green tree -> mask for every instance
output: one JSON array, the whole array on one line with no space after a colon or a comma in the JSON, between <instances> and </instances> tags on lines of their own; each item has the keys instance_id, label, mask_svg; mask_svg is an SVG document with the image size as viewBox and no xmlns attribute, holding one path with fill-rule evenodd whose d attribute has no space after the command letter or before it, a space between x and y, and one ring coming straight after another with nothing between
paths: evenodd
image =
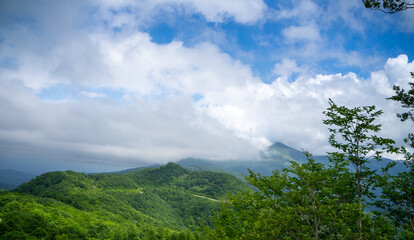
<instances>
[{"instance_id":1,"label":"green tree","mask_svg":"<svg viewBox=\"0 0 414 240\"><path fill-rule=\"evenodd\" d=\"M383 214L394 222L395 225L400 228L399 234L401 239L414 239L414 198L413 200L414 192L414 173L412 163L408 171L400 172L395 176L388 175L383 178L381 183L382 193L381 199L377 201L377 206L384 210Z\"/></svg>"},{"instance_id":2,"label":"green tree","mask_svg":"<svg viewBox=\"0 0 414 240\"><path fill-rule=\"evenodd\" d=\"M403 108L407 108L408 110L407 112L399 113L397 113L397 117L401 119L401 121L411 120L414 121L414 82L410 82L409 84L411 89L407 90L401 88L400 86L394 85L393 88L395 92L395 95L387 99L389 99L395 101L400 102ZM414 148L414 135L413 133L409 133L407 139L406 137L404 141L411 147ZM411 72L412 78L414 78L414 72Z\"/></svg>"},{"instance_id":3,"label":"green tree","mask_svg":"<svg viewBox=\"0 0 414 240\"><path fill-rule=\"evenodd\" d=\"M412 8L414 8L414 3L408 0L362 0L362 3L363 1L365 7L371 9L375 10L379 10L385 13L389 13L392 14Z\"/></svg>"},{"instance_id":4,"label":"green tree","mask_svg":"<svg viewBox=\"0 0 414 240\"><path fill-rule=\"evenodd\" d=\"M414 154L410 153L407 149L402 148L402 153L404 153L405 159L404 163L408 170L404 172L400 172L395 176L388 175L388 178L382 180L382 187L383 191L382 200L377 202L377 205L383 209L388 217L393 220L396 225L402 228L401 237L404 238L414 239L414 158ZM400 102L403 108L407 108L408 112L398 113L397 117L404 121L409 120L414 121L414 82L410 82L410 89L406 91L398 86L394 86L395 95L389 98L388 99ZM403 140L412 148L414 148L414 133L408 133L408 137ZM411 74L414 79L414 73L411 73Z\"/></svg>"},{"instance_id":5,"label":"green tree","mask_svg":"<svg viewBox=\"0 0 414 240\"><path fill-rule=\"evenodd\" d=\"M389 239L394 233L392 226L384 219L365 212L360 217L359 205L355 202L348 202L346 196L350 173L348 169L338 164L329 166L315 162L311 155L306 152L307 162L303 164L292 162L291 166L281 171L274 171L271 176L266 176L250 171L250 175L246 178L247 182L256 187L257 191L250 190L232 196L221 208L220 212L216 213L212 220L214 224L214 229L205 228L207 235L212 239L355 239L359 237L357 220L361 217L365 227L364 232L368 239Z\"/></svg>"},{"instance_id":6,"label":"green tree","mask_svg":"<svg viewBox=\"0 0 414 240\"><path fill-rule=\"evenodd\" d=\"M360 239L364 239L363 231L364 227L363 225L364 201L367 199L373 199L374 195L372 191L379 176L375 171L371 169L368 165L372 160L381 161L383 152L395 152L398 150L392 146L396 143L391 139L380 137L374 134L379 132L381 128L381 124L375 124L374 121L382 114L382 110L376 110L376 106L369 106L350 108L343 106L337 106L330 98L329 103L330 107L323 113L328 117L322 122L329 126L329 130L331 134L329 138L329 142L331 146L341 151L340 152L331 154L331 161L336 164L340 163L353 169L352 175L353 183L353 190L355 193L357 202L359 206L358 230Z\"/></svg>"},{"instance_id":7,"label":"green tree","mask_svg":"<svg viewBox=\"0 0 414 240\"><path fill-rule=\"evenodd\" d=\"M315 162L311 155L304 151L308 161L303 164L292 162L290 167L279 171L274 171L271 176L265 176L250 171L250 175L246 179L248 183L255 187L257 191L247 191L231 196L212 220L214 225L213 229L206 228L207 235L212 239L385 239L391 239L395 234L394 226L387 218L365 211L366 207L365 200L374 197L373 190L375 182L379 179L379 175L367 166L372 160L381 161L381 155L384 151L393 152L397 150L393 145L393 140L376 136L375 133L380 131L381 125L373 123L382 112L376 110L374 106L350 108L338 106L330 99L330 106L324 113L328 118L324 121L330 128L331 135L328 142L340 151L329 154L331 164L328 166Z\"/></svg>"}]
</instances>

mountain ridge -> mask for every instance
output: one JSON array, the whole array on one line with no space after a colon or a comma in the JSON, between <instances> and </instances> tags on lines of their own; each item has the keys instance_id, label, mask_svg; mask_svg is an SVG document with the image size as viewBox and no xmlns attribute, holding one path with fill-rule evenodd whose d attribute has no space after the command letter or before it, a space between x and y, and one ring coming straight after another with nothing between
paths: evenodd
<instances>
[{"instance_id":1,"label":"mountain ridge","mask_svg":"<svg viewBox=\"0 0 414 240\"><path fill-rule=\"evenodd\" d=\"M123 174L88 174L72 171L58 171L45 173L18 187L14 192L25 194L30 194L37 197L50 198L84 211L92 212L97 211L108 211L112 214L120 214L126 219L139 219L139 221L155 223L178 229L190 225L197 225L200 221L210 225L211 209L219 211L220 201L227 199L227 193L234 193L248 189L247 185L229 174L214 172L192 172L177 164L171 163L155 168L146 168Z\"/></svg>"},{"instance_id":2,"label":"mountain ridge","mask_svg":"<svg viewBox=\"0 0 414 240\"><path fill-rule=\"evenodd\" d=\"M32 179L36 176L35 175L28 173L16 170L10 169L1 169L0 172L0 188L7 189L13 189L19 186L19 185Z\"/></svg>"},{"instance_id":3,"label":"mountain ridge","mask_svg":"<svg viewBox=\"0 0 414 240\"><path fill-rule=\"evenodd\" d=\"M299 163L304 163L306 159L305 155L300 151L284 144L280 142L276 142L260 153L260 158L252 160L229 160L215 161L207 159L195 158L188 157L175 162L190 171L207 171L227 173L234 176L240 180L244 181L243 175L248 175L249 173L247 169L266 175L271 175L274 170L281 170L284 168L289 166L291 161L295 161ZM163 165L155 164L155 165L133 168L123 170L119 171L98 173L87 173L92 175L109 174L113 174L124 175L132 172L161 167ZM28 181L35 176L31 174L30 178L24 178L11 184L6 181L10 180L1 181L1 176L5 174L0 174L0 188L11 189L15 188L22 183ZM314 156L315 160L324 164L329 164L328 156ZM391 173L395 173L404 169L404 165L398 162L396 167L390 170ZM384 163L372 163L376 170L381 170L381 168L385 166ZM393 160L385 159L385 163Z\"/></svg>"}]
</instances>

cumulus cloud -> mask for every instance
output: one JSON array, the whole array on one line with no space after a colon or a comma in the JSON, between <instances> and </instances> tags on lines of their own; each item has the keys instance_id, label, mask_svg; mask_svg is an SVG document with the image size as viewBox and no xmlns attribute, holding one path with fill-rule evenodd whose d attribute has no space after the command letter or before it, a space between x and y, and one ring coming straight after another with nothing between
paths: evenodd
<instances>
[{"instance_id":1,"label":"cumulus cloud","mask_svg":"<svg viewBox=\"0 0 414 240\"><path fill-rule=\"evenodd\" d=\"M298 66L295 60L287 58L283 58L282 61L275 64L273 70L273 74L277 76L281 77L285 79L289 79L293 74L298 74L305 75L309 71L306 66Z\"/></svg>"},{"instance_id":2,"label":"cumulus cloud","mask_svg":"<svg viewBox=\"0 0 414 240\"><path fill-rule=\"evenodd\" d=\"M254 153L275 141L280 141L297 148L305 148L317 154L322 154L329 150L326 127L322 125L322 112L327 106L327 99L331 98L340 105L355 106L375 104L386 112L381 121L384 125L384 135L401 140L407 132L394 114L399 110L398 105L384 99L392 94L392 84L406 84L411 80L409 72L414 70L414 63L409 61L406 55L388 60L383 70L373 73L369 79L359 79L355 74L317 75L310 78L300 77L293 82L288 82L286 78L281 77L271 84L252 81L242 85L234 85L222 78L222 89L214 88L204 90L202 99L194 101L179 94L171 96L155 103L134 94L130 95L127 105L116 101L112 102L84 100L53 103L41 100L19 81L2 79L1 91L2 111L8 113L0 118L2 130L0 135L2 141L8 141L63 150L95 155L94 162L101 156L113 156L117 161L129 163L133 160L163 162L189 156L203 157L217 159L229 158L254 157ZM189 87L189 93L199 89Z\"/></svg>"},{"instance_id":3,"label":"cumulus cloud","mask_svg":"<svg viewBox=\"0 0 414 240\"><path fill-rule=\"evenodd\" d=\"M40 33L29 24L23 23L17 28L3 28L4 39L2 57L13 56L19 67L6 67L1 69L1 111L9 113L1 117L1 124L2 160L23 151L20 146L35 152L40 148L45 152L61 152L56 160L65 158L61 155L74 155L69 161L82 161L109 164L115 159L120 165L129 163L132 167L144 162L164 162L191 156L215 159L232 158L245 158L256 154L257 150L251 143L236 136L207 114L194 106L193 95L203 97L204 93L224 88L241 86L248 82L261 81L253 77L249 67L221 52L217 46L207 43L203 43L190 48L177 41L163 45L154 44L147 33L139 32L120 34L100 30L88 32L72 26L70 21L61 24L70 29L69 34L54 36L41 15L33 14L33 22L43 29ZM58 87L71 92L70 98L55 99L47 93ZM102 89L120 92L114 100L110 94L103 94ZM31 39L30 44L23 43L22 39ZM45 37L51 37L46 44Z\"/></svg>"},{"instance_id":4,"label":"cumulus cloud","mask_svg":"<svg viewBox=\"0 0 414 240\"><path fill-rule=\"evenodd\" d=\"M393 94L392 85L397 84L405 86L411 81L410 71L414 71L414 62L408 62L407 55L401 55L396 58L388 60L383 70L372 73L370 79L361 79L353 73L343 75L339 74L333 75L317 75L313 77L300 77L289 83L286 77L280 77L270 85L262 83L248 85L243 88L234 89L230 88L222 91L209 94L205 96L201 103L209 106L206 110L228 128L233 130L238 136L249 139L253 142L264 139L263 143L279 140L297 148L306 148L317 154L323 154L330 149L327 143L328 133L321 121L324 117L322 113L328 106L328 99L332 98L337 104L351 107L366 105L375 105L385 112L380 121L383 125L383 135L396 139L401 144L410 124L401 124L394 114L401 110L397 104L385 99Z\"/></svg>"},{"instance_id":5,"label":"cumulus cloud","mask_svg":"<svg viewBox=\"0 0 414 240\"><path fill-rule=\"evenodd\" d=\"M90 161L99 162L99 158L103 156L110 156L121 164L127 162L165 162L191 156L195 156L215 159L230 158L239 158L253 154L251 144L238 138L204 113L194 108L190 99L178 97L170 98L162 103L152 104L139 97L130 100L130 104L110 103L103 101L82 100L53 103L41 100L20 82L2 78L0 90L1 111L6 113L0 119L0 138L2 142L11 142L54 150L71 151L80 155L91 154L95 156ZM77 158L71 159L76 162Z\"/></svg>"},{"instance_id":6,"label":"cumulus cloud","mask_svg":"<svg viewBox=\"0 0 414 240\"><path fill-rule=\"evenodd\" d=\"M94 31L88 31L75 19L85 17L76 5L67 7L72 9L67 16L63 8L56 16L64 34L57 28L47 28L54 23L48 16L25 9L33 19L13 26L2 27L1 59L12 57L17 64L0 68L0 111L7 114L0 114L0 155L2 162L19 154L27 153L24 158L49 155L54 157L50 161L82 162L133 167L141 163L161 163L186 157L199 157L216 159L255 158L258 151L278 140L296 148L305 148L316 154L324 154L328 149L326 127L322 125L322 111L326 109L329 97L341 105L355 106L375 104L386 112L380 121L384 124L384 135L401 140L413 123L400 123L394 114L400 110L399 105L384 99L393 94L392 85L397 84L406 88L411 80L410 71L414 71L414 65L405 54L389 59L382 70L372 72L369 78L364 79L353 73L343 74L314 74L310 76L306 68L291 58L285 58L274 65L273 74L279 77L269 85L252 73L250 66L225 53L216 45L206 42L190 46L178 41L160 45L152 42L149 33L135 31L115 32L106 28L140 25L139 18L122 8L129 4L135 7L136 1L105 1L105 5L94 14L90 15L88 21L108 19L108 26L96 25ZM185 11L200 12L210 21L222 21L228 17L245 24L259 20L265 7L262 1L239 1L236 8L224 1L140 1L139 8L164 10L178 6ZM314 43L322 41L320 30L316 23L304 21L285 29L284 36L294 42L303 41L313 43L297 50L298 55L307 56L321 49ZM70 92L70 98L55 99L46 92L58 87ZM301 1L301 7L315 13L320 10L312 1ZM297 16L294 12L281 12L281 17ZM353 62L361 56L353 54L347 61ZM110 13L108 9L117 10L117 14ZM145 10L151 16L153 10Z\"/></svg>"},{"instance_id":7,"label":"cumulus cloud","mask_svg":"<svg viewBox=\"0 0 414 240\"><path fill-rule=\"evenodd\" d=\"M5 70L4 75L10 78L22 79L26 85L32 88L45 88L54 84L76 84L91 87L104 87L119 88L145 95L167 94L177 92L184 94L202 93L216 89L221 89L224 85L239 85L249 81L258 81L251 76L249 67L221 52L216 46L207 43L198 45L192 48L184 47L181 42L174 42L164 45L158 45L152 42L147 33L138 33L123 37L91 34L88 38L84 37L75 43L63 46L58 46L41 55L31 51L15 51L20 61L19 71L12 70ZM220 79L225 78L225 83Z\"/></svg>"}]
</instances>

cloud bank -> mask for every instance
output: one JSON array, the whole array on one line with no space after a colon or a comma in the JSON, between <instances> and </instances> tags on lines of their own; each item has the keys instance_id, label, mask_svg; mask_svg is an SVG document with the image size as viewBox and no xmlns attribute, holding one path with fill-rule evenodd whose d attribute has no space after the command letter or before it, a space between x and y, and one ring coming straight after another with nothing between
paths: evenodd
<instances>
[{"instance_id":1,"label":"cloud bank","mask_svg":"<svg viewBox=\"0 0 414 240\"><path fill-rule=\"evenodd\" d=\"M228 19L243 24L251 24L265 18L266 5L261 1L240 1L235 8L234 3L219 1L106 1L97 8L79 8L80 3L50 6L57 11L54 15L44 14L44 3L20 9L18 13L27 18L1 26L0 106L0 158L3 166L11 166L18 161L20 165L34 166L43 158L43 164L57 162L63 166L93 164L122 169L139 165L172 161L187 157L217 159L256 159L259 151L277 140L299 149L306 149L315 154L323 154L330 149L327 142L328 132L322 122L329 97L340 105L352 106L375 105L385 112L380 121L383 125L383 135L395 139L401 144L408 131L413 128L413 123L400 123L394 113L402 111L399 104L385 99L393 94L392 87L395 83L407 89L411 80L410 72L414 72L414 63L404 54L390 58L365 78L351 72L344 74L318 74L291 58L284 58L273 65L274 78L269 84L254 74L250 65L225 52L216 44L207 41L192 45L177 40L164 44L155 43L148 32L127 29L151 22L147 17L161 11L184 11L203 14L207 21L220 22ZM298 17L298 10L280 10L278 20L296 17L300 20L281 31L288 45L301 44L312 53L312 46L324 41L319 25L305 16ZM320 12L319 6L310 1L301 1L297 8L310 9L310 15ZM344 61L360 61L358 53L348 54ZM106 25L83 26L81 21L101 23L103 18ZM7 6L9 15L17 6ZM126 31L117 31L114 27L126 27ZM352 18L347 15L342 17L352 22Z\"/></svg>"}]
</instances>

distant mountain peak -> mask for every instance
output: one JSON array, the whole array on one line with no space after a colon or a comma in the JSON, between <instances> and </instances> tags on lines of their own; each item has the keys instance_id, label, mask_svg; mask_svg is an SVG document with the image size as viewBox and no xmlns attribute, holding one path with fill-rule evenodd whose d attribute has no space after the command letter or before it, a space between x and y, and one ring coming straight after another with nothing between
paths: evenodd
<instances>
[{"instance_id":1,"label":"distant mountain peak","mask_svg":"<svg viewBox=\"0 0 414 240\"><path fill-rule=\"evenodd\" d=\"M301 163L305 161L306 159L305 155L300 151L286 145L280 142L275 142L275 143L262 152L261 155L264 160L276 160L285 159L287 165L289 162L293 161Z\"/></svg>"},{"instance_id":2,"label":"distant mountain peak","mask_svg":"<svg viewBox=\"0 0 414 240\"><path fill-rule=\"evenodd\" d=\"M280 149L280 148L292 150L297 151L299 151L295 149L284 144L280 142L277 142L273 143L270 147L269 145L268 149Z\"/></svg>"},{"instance_id":3,"label":"distant mountain peak","mask_svg":"<svg viewBox=\"0 0 414 240\"><path fill-rule=\"evenodd\" d=\"M165 165L162 167L169 168L183 168L181 166L173 162L170 162Z\"/></svg>"},{"instance_id":4,"label":"distant mountain peak","mask_svg":"<svg viewBox=\"0 0 414 240\"><path fill-rule=\"evenodd\" d=\"M163 173L167 173L168 175L177 176L178 176L189 173L188 172L188 170L181 166L175 163L171 162L170 162L165 165L160 167L158 171Z\"/></svg>"}]
</instances>

